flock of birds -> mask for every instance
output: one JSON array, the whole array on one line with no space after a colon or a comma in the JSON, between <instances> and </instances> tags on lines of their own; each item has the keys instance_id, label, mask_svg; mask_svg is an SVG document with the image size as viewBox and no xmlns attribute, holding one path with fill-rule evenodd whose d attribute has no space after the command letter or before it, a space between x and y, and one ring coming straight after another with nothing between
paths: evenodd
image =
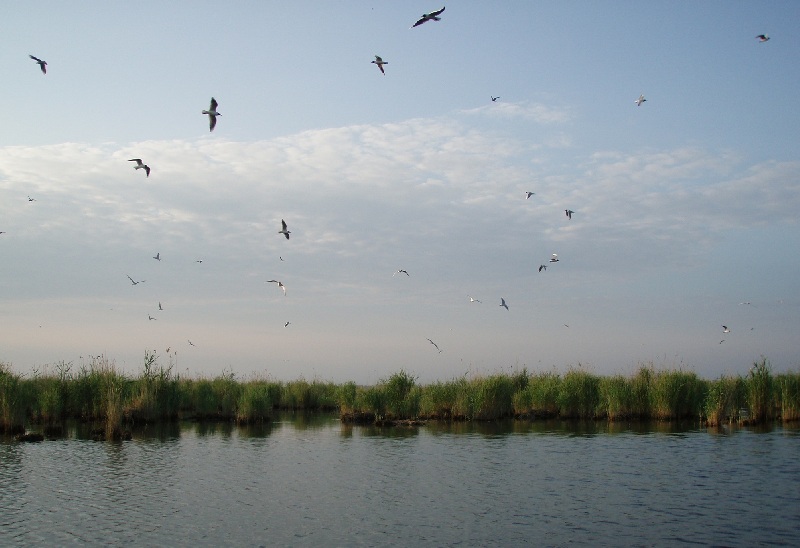
<instances>
[{"instance_id":1,"label":"flock of birds","mask_svg":"<svg viewBox=\"0 0 800 548\"><path fill-rule=\"evenodd\" d=\"M208 109L202 109L201 114L208 116L209 126L209 131L213 132L217 124L217 118L222 115L218 110L218 101L212 96ZM441 16L445 10L445 6L432 12L422 14L419 18L410 28L414 28L432 21L441 21ZM134 170L144 170L146 178L151 174L151 168L140 158L133 158L127 161L135 162ZM371 63L375 65L385 77L386 73L384 66L390 64L379 55L375 55ZM28 55L38 66L43 74L47 74L47 62L33 55ZM289 241L291 232L288 228L287 223L282 218L281 228L277 233L282 235ZM275 283L285 296L287 291L284 282L272 278L264 283ZM637 107L640 107L648 100L641 94L634 102ZM136 280L128 274L127 277L134 287L147 281L145 280ZM426 340L440 353L444 352L436 342L429 338ZM771 39L767 34L761 34L755 37L760 42L765 42ZM564 209L567 220L571 220L576 211L570 209ZM549 260L550 265L560 262L557 253L553 253ZM509 306L505 298L501 296L499 306L509 311ZM534 191L528 191L524 193L526 201L535 195ZM406 269L399 269L392 275L401 274L410 275ZM469 303L482 303L482 301L468 295ZM538 268L539 273L547 271L547 264L541 264ZM728 326L722 325L723 334L728 334L732 331ZM491 102L495 102L501 97L490 95ZM154 321L158 319L148 313L148 321ZM153 259L161 261L160 253L156 253ZM158 310L163 311L162 303L158 301ZM32 202L37 201L29 195L27 201ZM749 301L738 304L753 306ZM189 346L196 346L192 341L187 339ZM288 327L291 322L285 321L284 328ZM196 263L203 263L202 259L198 259ZM723 343L726 339L722 339L719 344ZM0 235L6 232L0 231ZM569 327L568 323L563 326ZM169 353L170 348L166 348Z\"/></svg>"}]
</instances>

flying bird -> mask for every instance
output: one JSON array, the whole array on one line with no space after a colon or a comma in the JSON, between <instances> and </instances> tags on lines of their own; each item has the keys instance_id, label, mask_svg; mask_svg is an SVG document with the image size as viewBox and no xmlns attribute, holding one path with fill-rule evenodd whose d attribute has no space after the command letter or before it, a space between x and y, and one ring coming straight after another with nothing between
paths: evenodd
<instances>
[{"instance_id":1,"label":"flying bird","mask_svg":"<svg viewBox=\"0 0 800 548\"><path fill-rule=\"evenodd\" d=\"M567 217L567 218L571 220L572 216L572 215L574 212L574 211L569 209L565 209L565 213Z\"/></svg>"},{"instance_id":2,"label":"flying bird","mask_svg":"<svg viewBox=\"0 0 800 548\"><path fill-rule=\"evenodd\" d=\"M188 343L192 346L197 346L193 343L192 342L192 341L187 339Z\"/></svg>"},{"instance_id":3,"label":"flying bird","mask_svg":"<svg viewBox=\"0 0 800 548\"><path fill-rule=\"evenodd\" d=\"M32 198L29 195L28 198L27 198L29 202L31 202L36 201L36 200Z\"/></svg>"},{"instance_id":4,"label":"flying bird","mask_svg":"<svg viewBox=\"0 0 800 548\"><path fill-rule=\"evenodd\" d=\"M216 119L217 116L222 115L216 110L218 105L217 101L212 96L209 110L203 110L201 114L207 114L209 117L209 123L210 131L213 131L216 125L217 120Z\"/></svg>"},{"instance_id":5,"label":"flying bird","mask_svg":"<svg viewBox=\"0 0 800 548\"><path fill-rule=\"evenodd\" d=\"M501 97L497 96L498 97L492 96L490 95L491 101L493 102L495 102Z\"/></svg>"},{"instance_id":6,"label":"flying bird","mask_svg":"<svg viewBox=\"0 0 800 548\"><path fill-rule=\"evenodd\" d=\"M158 309L159 311L163 311L162 305L160 301L158 304Z\"/></svg>"},{"instance_id":7,"label":"flying bird","mask_svg":"<svg viewBox=\"0 0 800 548\"><path fill-rule=\"evenodd\" d=\"M430 338L426 339L437 349L440 354L442 351L435 342L433 342Z\"/></svg>"},{"instance_id":8,"label":"flying bird","mask_svg":"<svg viewBox=\"0 0 800 548\"><path fill-rule=\"evenodd\" d=\"M559 261L558 255L555 253L553 253L551 257L549 262L554 263Z\"/></svg>"},{"instance_id":9,"label":"flying bird","mask_svg":"<svg viewBox=\"0 0 800 548\"><path fill-rule=\"evenodd\" d=\"M732 332L730 330L727 326L723 325L722 327L723 329L723 333L728 333Z\"/></svg>"},{"instance_id":10,"label":"flying bird","mask_svg":"<svg viewBox=\"0 0 800 548\"><path fill-rule=\"evenodd\" d=\"M46 74L46 68L47 62L36 57L32 55L28 56L33 60L39 65L41 70L43 74Z\"/></svg>"},{"instance_id":11,"label":"flying bird","mask_svg":"<svg viewBox=\"0 0 800 548\"><path fill-rule=\"evenodd\" d=\"M204 261L201 259L195 261L198 263L202 263Z\"/></svg>"},{"instance_id":12,"label":"flying bird","mask_svg":"<svg viewBox=\"0 0 800 548\"><path fill-rule=\"evenodd\" d=\"M534 192L526 191L526 200L530 198L531 196L535 194Z\"/></svg>"},{"instance_id":13,"label":"flying bird","mask_svg":"<svg viewBox=\"0 0 800 548\"><path fill-rule=\"evenodd\" d=\"M770 39L768 35L764 34L761 34L755 37L760 41L758 42L765 42L769 40Z\"/></svg>"},{"instance_id":14,"label":"flying bird","mask_svg":"<svg viewBox=\"0 0 800 548\"><path fill-rule=\"evenodd\" d=\"M377 55L375 55L375 60L371 61L371 63L376 64L379 69L380 69L381 73L385 75L385 71L384 70L383 65L388 64L388 62L383 61L381 57Z\"/></svg>"},{"instance_id":15,"label":"flying bird","mask_svg":"<svg viewBox=\"0 0 800 548\"><path fill-rule=\"evenodd\" d=\"M148 313L148 319L151 320L156 320L158 319L151 316Z\"/></svg>"},{"instance_id":16,"label":"flying bird","mask_svg":"<svg viewBox=\"0 0 800 548\"><path fill-rule=\"evenodd\" d=\"M285 322L284 326L285 328L289 326L287 325L290 325L290 322L288 321L286 322Z\"/></svg>"},{"instance_id":17,"label":"flying bird","mask_svg":"<svg viewBox=\"0 0 800 548\"><path fill-rule=\"evenodd\" d=\"M504 298L501 297L501 302L499 306L507 308L505 309L508 310L509 310L509 308L504 299Z\"/></svg>"},{"instance_id":18,"label":"flying bird","mask_svg":"<svg viewBox=\"0 0 800 548\"><path fill-rule=\"evenodd\" d=\"M288 231L286 222L282 219L282 229L277 233L282 234L284 234L287 240L291 237L289 235L292 231Z\"/></svg>"},{"instance_id":19,"label":"flying bird","mask_svg":"<svg viewBox=\"0 0 800 548\"><path fill-rule=\"evenodd\" d=\"M431 20L435 21L439 21L442 19L438 16L446 9L443 7L436 11L429 13L423 14L415 23L411 28L413 28L423 24Z\"/></svg>"},{"instance_id":20,"label":"flying bird","mask_svg":"<svg viewBox=\"0 0 800 548\"><path fill-rule=\"evenodd\" d=\"M128 279L131 281L132 285L136 285L140 283L143 283L147 280L135 281L128 275Z\"/></svg>"},{"instance_id":21,"label":"flying bird","mask_svg":"<svg viewBox=\"0 0 800 548\"><path fill-rule=\"evenodd\" d=\"M407 271L403 269L400 269L393 273L393 278L396 274L400 273L407 274L405 275L410 276L408 272Z\"/></svg>"},{"instance_id":22,"label":"flying bird","mask_svg":"<svg viewBox=\"0 0 800 548\"><path fill-rule=\"evenodd\" d=\"M159 261L161 260L160 256L160 252L159 252L155 255L157 256L153 256L154 259Z\"/></svg>"},{"instance_id":23,"label":"flying bird","mask_svg":"<svg viewBox=\"0 0 800 548\"><path fill-rule=\"evenodd\" d=\"M272 279L274 280L269 280L266 282L264 283L277 283L279 288L283 290L284 296L286 295L286 289L283 283L277 280Z\"/></svg>"},{"instance_id":24,"label":"flying bird","mask_svg":"<svg viewBox=\"0 0 800 548\"><path fill-rule=\"evenodd\" d=\"M134 167L135 170L141 169L144 169L147 177L149 177L150 171L151 171L150 167L144 164L141 159L137 158L128 160L129 161L134 161L138 163Z\"/></svg>"},{"instance_id":25,"label":"flying bird","mask_svg":"<svg viewBox=\"0 0 800 548\"><path fill-rule=\"evenodd\" d=\"M474 297L468 296L470 302L474 302L481 303L482 301L472 298Z\"/></svg>"},{"instance_id":26,"label":"flying bird","mask_svg":"<svg viewBox=\"0 0 800 548\"><path fill-rule=\"evenodd\" d=\"M752 304L752 303L748 301L749 302L740 302L739 305L748 305L753 307L756 308L756 306Z\"/></svg>"},{"instance_id":27,"label":"flying bird","mask_svg":"<svg viewBox=\"0 0 800 548\"><path fill-rule=\"evenodd\" d=\"M641 106L646 100L643 94L642 93L636 101L635 99L635 103L637 106Z\"/></svg>"},{"instance_id":28,"label":"flying bird","mask_svg":"<svg viewBox=\"0 0 800 548\"><path fill-rule=\"evenodd\" d=\"M541 264L538 269L538 272L542 272L544 269L546 272L547 266L545 264Z\"/></svg>"}]
</instances>

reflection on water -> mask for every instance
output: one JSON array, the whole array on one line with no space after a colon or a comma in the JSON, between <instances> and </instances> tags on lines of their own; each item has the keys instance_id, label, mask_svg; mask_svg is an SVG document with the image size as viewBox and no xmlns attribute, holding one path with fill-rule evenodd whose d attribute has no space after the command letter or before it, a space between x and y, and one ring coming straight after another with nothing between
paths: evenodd
<instances>
[{"instance_id":1,"label":"reflection on water","mask_svg":"<svg viewBox=\"0 0 800 548\"><path fill-rule=\"evenodd\" d=\"M67 425L67 438L26 445L0 438L0 545L124 544L155 545L486 545L670 545L688 543L728 545L797 544L800 530L800 428L772 425L762 429L730 427L707 429L695 424L562 422L432 423L422 427L379 428L341 424L334 415L286 413L271 423L238 427L229 423L182 423L151 425L134 430L132 442L92 442L88 425Z\"/></svg>"}]
</instances>

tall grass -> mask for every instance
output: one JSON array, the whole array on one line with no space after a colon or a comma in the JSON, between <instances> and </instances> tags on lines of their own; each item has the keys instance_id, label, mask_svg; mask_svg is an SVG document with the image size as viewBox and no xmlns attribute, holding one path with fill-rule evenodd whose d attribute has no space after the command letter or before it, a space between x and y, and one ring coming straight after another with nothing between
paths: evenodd
<instances>
[{"instance_id":1,"label":"tall grass","mask_svg":"<svg viewBox=\"0 0 800 548\"><path fill-rule=\"evenodd\" d=\"M746 376L728 376L709 381L685 370L657 370L651 365L642 365L633 375L598 376L579 367L560 375L554 371L458 377L421 386L416 377L403 369L371 386L358 386L354 381L341 384L302 379L287 383L260 378L241 380L230 370L212 378L184 378L173 373L172 364L161 366L155 352L146 351L140 373L132 378L121 373L102 355L74 371L71 364L62 362L26 378L14 373L8 365L0 363L0 432L19 432L34 424L57 428L65 418L103 423L102 436L108 439L120 438L131 424L176 420L182 418L250 423L270 421L275 409L310 410L338 409L343 420L384 421L427 419L485 421L510 417L620 420L641 419L669 420L684 419L703 420L710 425L739 421L800 420L800 371L773 376L767 359L755 363Z\"/></svg>"}]
</instances>

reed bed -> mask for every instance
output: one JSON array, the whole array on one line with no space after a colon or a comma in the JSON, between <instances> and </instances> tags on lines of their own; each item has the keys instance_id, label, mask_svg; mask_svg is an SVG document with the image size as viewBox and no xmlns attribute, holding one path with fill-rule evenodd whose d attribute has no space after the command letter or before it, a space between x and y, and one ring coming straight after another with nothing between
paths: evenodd
<instances>
[{"instance_id":1,"label":"reed bed","mask_svg":"<svg viewBox=\"0 0 800 548\"><path fill-rule=\"evenodd\" d=\"M354 381L342 384L302 379L286 383L262 378L239 379L231 370L212 378L186 378L174 373L172 364L160 365L155 353L146 352L139 376L126 376L102 356L74 371L71 364L60 362L27 378L13 372L10 367L0 362L0 432L24 433L26 425L39 425L56 433L66 418L98 423L97 436L104 439L121 439L132 425L181 419L234 421L242 424L268 422L277 409L304 410L338 410L343 421L385 424L397 421L445 420L488 421L514 417L521 419L558 418L585 420L698 420L712 426L727 423L758 423L778 419L785 421L800 421L800 371L773 375L767 359L756 362L745 376L724 376L710 381L699 378L694 372L682 370L660 370L644 364L632 375L598 376L579 366L560 374L555 371L458 377L421 386L413 374L402 370L372 386L358 386Z\"/></svg>"}]
</instances>

